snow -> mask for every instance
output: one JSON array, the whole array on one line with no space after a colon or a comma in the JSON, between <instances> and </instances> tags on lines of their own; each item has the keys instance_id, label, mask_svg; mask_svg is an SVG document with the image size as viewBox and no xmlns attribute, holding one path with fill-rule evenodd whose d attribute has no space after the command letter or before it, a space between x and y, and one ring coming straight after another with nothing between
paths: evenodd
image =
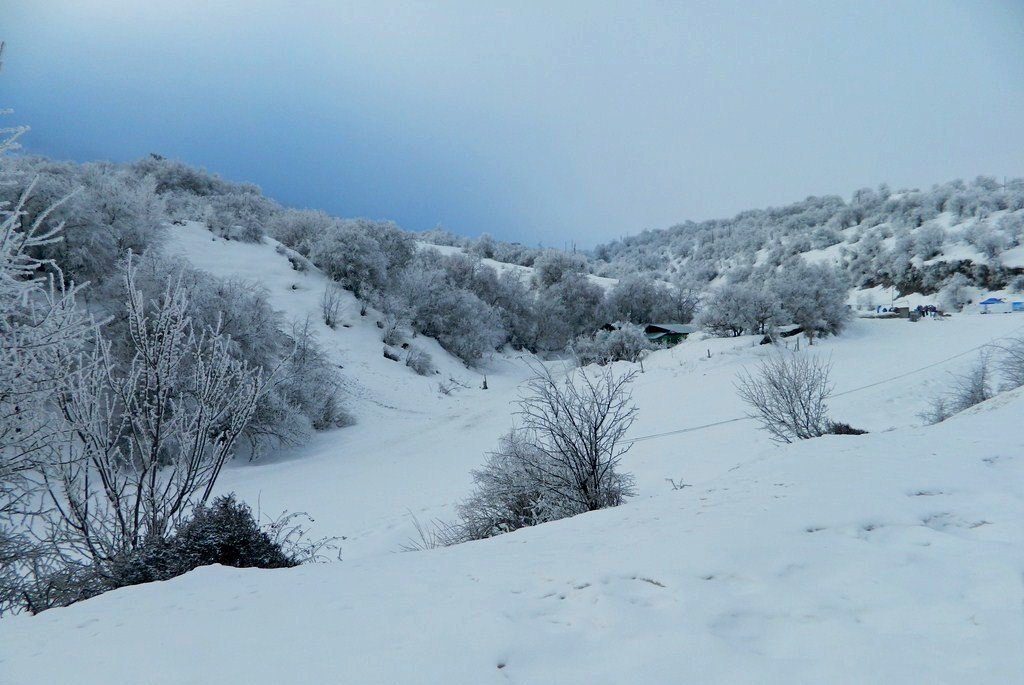
<instances>
[{"instance_id":1,"label":"snow","mask_svg":"<svg viewBox=\"0 0 1024 685\"><path fill-rule=\"evenodd\" d=\"M1004 266L1010 268L1024 268L1024 245L1005 250L1000 254L999 259Z\"/></svg>"},{"instance_id":2,"label":"snow","mask_svg":"<svg viewBox=\"0 0 1024 685\"><path fill-rule=\"evenodd\" d=\"M468 683L1015 682L1024 670L1021 576L1024 564L1024 471L1019 427L1024 391L1010 392L936 426L922 427L916 414L987 343L1024 332L1024 316L962 316L922 321L854 319L844 334L802 349L831 359L836 395L830 404L834 418L871 431L865 436L834 436L777 447L748 419L732 385L737 373L770 352L754 338L691 340L650 356L632 389L641 413L623 467L636 475L639 494L625 505L484 541L424 552L395 553L415 532L412 520L450 519L471 485L469 474L510 424L518 384L528 375L527 358L499 354L485 363L489 390L480 389L481 377L424 340L442 374L426 379L382 357L379 329L348 300L345 319L351 328L317 328L317 336L345 373L357 426L321 434L302 449L229 468L218 485L273 515L285 508L314 515L318 534L344 535L344 562L270 571L208 567L170 581L126 588L69 607L0 621L0 683L160 683L246 682ZM265 285L273 305L293 316L318 318L321 275L295 272L272 245L248 245L216 239L199 224L179 229L168 247L218 275L237 275ZM436 384L450 376L462 383L448 396Z\"/></svg>"},{"instance_id":3,"label":"snow","mask_svg":"<svg viewBox=\"0 0 1024 685\"><path fill-rule=\"evenodd\" d=\"M809 263L816 264L838 265L841 261L842 251L844 247L846 247L844 243L837 243L825 248L810 250L802 253L802 257Z\"/></svg>"},{"instance_id":4,"label":"snow","mask_svg":"<svg viewBox=\"0 0 1024 685\"><path fill-rule=\"evenodd\" d=\"M974 246L964 242L956 241L958 242L948 242L944 244L940 255L932 259L923 262L924 266L943 262L950 262L962 260L969 260L981 264L985 263L989 260Z\"/></svg>"}]
</instances>

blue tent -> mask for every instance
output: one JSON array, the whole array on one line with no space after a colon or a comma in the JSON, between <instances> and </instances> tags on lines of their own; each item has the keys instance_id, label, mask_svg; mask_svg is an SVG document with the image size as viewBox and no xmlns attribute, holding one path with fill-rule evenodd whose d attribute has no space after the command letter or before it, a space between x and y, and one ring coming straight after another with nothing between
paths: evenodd
<instances>
[{"instance_id":1,"label":"blue tent","mask_svg":"<svg viewBox=\"0 0 1024 685\"><path fill-rule=\"evenodd\" d=\"M1003 300L993 297L991 297L979 303L981 305L987 305L998 304L1003 302Z\"/></svg>"}]
</instances>

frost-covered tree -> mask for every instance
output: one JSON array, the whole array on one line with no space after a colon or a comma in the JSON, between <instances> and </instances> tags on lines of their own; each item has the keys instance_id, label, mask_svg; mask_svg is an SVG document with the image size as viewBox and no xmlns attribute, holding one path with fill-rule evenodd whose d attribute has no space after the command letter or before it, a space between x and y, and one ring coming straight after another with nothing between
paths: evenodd
<instances>
[{"instance_id":1,"label":"frost-covered tree","mask_svg":"<svg viewBox=\"0 0 1024 685\"><path fill-rule=\"evenodd\" d=\"M20 579L20 565L34 553L32 541L15 524L23 516L38 509L37 479L29 476L36 459L46 449L52 434L47 410L50 399L65 382L68 370L66 360L76 352L91 323L76 304L77 287L67 282L54 260L40 256L62 240L61 223L50 220L59 204L28 214L34 183L19 177L8 152L17 148L17 139L27 131L27 127L0 128L0 190L23 188L13 201L0 200L0 614L12 600ZM0 60L4 49L0 42Z\"/></svg>"},{"instance_id":2,"label":"frost-covered tree","mask_svg":"<svg viewBox=\"0 0 1024 685\"><path fill-rule=\"evenodd\" d=\"M727 284L717 289L706 303L698 320L704 328L714 335L723 336L737 336L746 333L764 334L774 326L780 323L783 316L782 308L775 294L751 282L746 284Z\"/></svg>"},{"instance_id":3,"label":"frost-covered tree","mask_svg":"<svg viewBox=\"0 0 1024 685\"><path fill-rule=\"evenodd\" d=\"M944 287L940 290L938 299L940 307L947 311L960 311L964 305L970 302L972 296L970 288L970 281L963 273L956 273L949 280Z\"/></svg>"},{"instance_id":4,"label":"frost-covered tree","mask_svg":"<svg viewBox=\"0 0 1024 685\"><path fill-rule=\"evenodd\" d=\"M618 470L619 462L630 446L623 438L635 420L637 411L627 387L635 376L634 372L616 376L609 366L597 372L576 371L559 380L547 368L540 368L528 383L517 413L519 426L503 437L483 468L474 473L475 491L460 508L464 536L474 539L488 537L526 526L620 504L633 493L633 477Z\"/></svg>"},{"instance_id":5,"label":"frost-covered tree","mask_svg":"<svg viewBox=\"0 0 1024 685\"><path fill-rule=\"evenodd\" d=\"M692 290L672 286L666 283L659 283L647 276L631 275L622 278L607 294L606 309L609 321L626 321L636 324L645 324L661 322L674 323L687 323L693 318L697 303Z\"/></svg>"},{"instance_id":6,"label":"frost-covered tree","mask_svg":"<svg viewBox=\"0 0 1024 685\"><path fill-rule=\"evenodd\" d=\"M216 195L211 198L211 212L207 222L211 229L228 238L248 242L259 242L265 233L267 225L271 218L280 209L277 204L263 196L256 186L250 186Z\"/></svg>"},{"instance_id":7,"label":"frost-covered tree","mask_svg":"<svg viewBox=\"0 0 1024 685\"><path fill-rule=\"evenodd\" d=\"M209 500L218 477L255 410L266 383L258 372L231 356L229 339L217 330L197 331L189 315L187 295L181 286L170 281L158 302L147 303L134 284L135 269L129 264L125 277L128 302L130 343L134 353L128 366L115 364L109 342L97 336L89 352L83 353L55 399L64 440L36 460L52 505L36 526L64 564L102 567L113 563L148 539L166 537L193 508Z\"/></svg>"},{"instance_id":8,"label":"frost-covered tree","mask_svg":"<svg viewBox=\"0 0 1024 685\"><path fill-rule=\"evenodd\" d=\"M574 341L571 347L578 364L582 366L593 364L603 366L615 361L639 362L649 352L657 348L649 339L641 326L620 321L610 330L602 329L589 336L581 336Z\"/></svg>"},{"instance_id":9,"label":"frost-covered tree","mask_svg":"<svg viewBox=\"0 0 1024 685\"><path fill-rule=\"evenodd\" d=\"M814 337L841 332L850 312L846 305L848 286L844 275L835 268L822 264L810 264L800 260L775 273L769 287L785 315L791 322L801 327L812 342Z\"/></svg>"},{"instance_id":10,"label":"frost-covered tree","mask_svg":"<svg viewBox=\"0 0 1024 685\"><path fill-rule=\"evenodd\" d=\"M18 158L10 166L16 172L15 181L0 188L0 200L17 201L18 197L25 196L26 185L32 183L32 189L22 207L21 222L29 225L45 214L51 222L63 224L63 240L35 249L34 255L58 263L65 278L80 283L100 283L116 272L116 263L130 250L138 254L160 243L164 234L165 209L163 199L156 193L154 179L141 178L118 166L106 163L77 164L51 162L37 158Z\"/></svg>"},{"instance_id":11,"label":"frost-covered tree","mask_svg":"<svg viewBox=\"0 0 1024 685\"><path fill-rule=\"evenodd\" d=\"M310 257L312 248L322 236L327 234L332 229L333 219L325 213L320 211L287 209L274 215L269 220L266 228L267 234L306 257Z\"/></svg>"},{"instance_id":12,"label":"frost-covered tree","mask_svg":"<svg viewBox=\"0 0 1024 685\"><path fill-rule=\"evenodd\" d=\"M827 399L834 389L829 379L832 364L817 357L796 353L775 355L763 361L754 373L744 370L739 376L736 385L739 396L751 409L749 416L757 421L776 441L789 443L795 440L819 437L829 431L831 423L828 417Z\"/></svg>"}]
</instances>

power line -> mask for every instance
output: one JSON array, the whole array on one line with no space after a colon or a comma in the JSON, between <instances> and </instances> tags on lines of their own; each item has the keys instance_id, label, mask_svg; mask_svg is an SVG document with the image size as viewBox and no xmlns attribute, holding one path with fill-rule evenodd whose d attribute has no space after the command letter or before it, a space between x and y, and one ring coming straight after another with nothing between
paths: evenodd
<instances>
[{"instance_id":1,"label":"power line","mask_svg":"<svg viewBox=\"0 0 1024 685\"><path fill-rule=\"evenodd\" d=\"M1013 333L995 337L980 345L938 361L907 372L886 378L879 381L831 395L829 399L844 396L907 377L949 362L989 346L1000 340L1010 338ZM626 444L632 444L648 440L697 431L741 421L749 420L754 417L745 416L655 434L647 435L622 441ZM1017 331L1024 331L1024 326L1020 326Z\"/></svg>"}]
</instances>

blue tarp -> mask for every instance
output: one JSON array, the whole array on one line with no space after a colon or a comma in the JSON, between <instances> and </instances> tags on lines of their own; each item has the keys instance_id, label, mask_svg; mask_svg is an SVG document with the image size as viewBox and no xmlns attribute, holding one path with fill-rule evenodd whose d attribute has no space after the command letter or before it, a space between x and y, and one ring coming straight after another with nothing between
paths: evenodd
<instances>
[{"instance_id":1,"label":"blue tarp","mask_svg":"<svg viewBox=\"0 0 1024 685\"><path fill-rule=\"evenodd\" d=\"M1003 302L1002 300L994 297L992 297L978 303L981 305L987 305L998 304Z\"/></svg>"}]
</instances>

